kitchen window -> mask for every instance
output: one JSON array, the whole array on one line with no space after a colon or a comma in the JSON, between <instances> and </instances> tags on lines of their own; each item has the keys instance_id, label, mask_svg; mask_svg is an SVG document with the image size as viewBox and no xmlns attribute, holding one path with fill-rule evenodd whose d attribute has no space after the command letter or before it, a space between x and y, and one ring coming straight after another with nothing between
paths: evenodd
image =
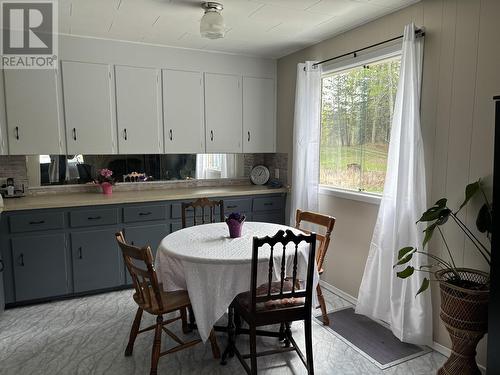
<instances>
[{"instance_id":1,"label":"kitchen window","mask_svg":"<svg viewBox=\"0 0 500 375\"><path fill-rule=\"evenodd\" d=\"M389 57L380 58L353 64L325 72L322 77L321 120L320 165L320 183L322 187L347 193L355 192L368 195L382 195L387 165L388 150L394 105L399 78L400 60L400 53L394 53Z\"/></svg>"}]
</instances>

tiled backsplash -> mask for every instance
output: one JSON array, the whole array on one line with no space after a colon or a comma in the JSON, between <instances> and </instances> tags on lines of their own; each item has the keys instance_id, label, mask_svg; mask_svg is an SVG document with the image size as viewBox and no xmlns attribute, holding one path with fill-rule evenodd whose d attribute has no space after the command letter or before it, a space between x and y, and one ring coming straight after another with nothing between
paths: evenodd
<instances>
[{"instance_id":1,"label":"tiled backsplash","mask_svg":"<svg viewBox=\"0 0 500 375\"><path fill-rule=\"evenodd\" d=\"M26 156L0 156L0 186L4 184L7 178L13 178L15 182L16 187L21 188L23 183L27 188L28 183L26 161Z\"/></svg>"},{"instance_id":2,"label":"tiled backsplash","mask_svg":"<svg viewBox=\"0 0 500 375\"><path fill-rule=\"evenodd\" d=\"M279 169L279 175L278 179L282 184L286 185L287 181L287 154L281 153L274 153L270 154L244 154L244 176L249 176L251 168L256 165L261 164L265 165L270 168L271 178L275 178L276 169ZM219 186L221 183L235 185L240 185L246 183L245 179L238 178L230 181L224 180L184 180L160 182L145 185L137 183L127 184L119 187L120 189L129 190L168 188L179 188L180 185L188 187L197 186ZM5 179L10 177L14 178L16 185L20 188L23 183L28 188L28 182L26 160L26 156L0 156L0 185L4 183ZM63 185L41 188L37 188L31 189L31 193L51 192L70 191L80 192L89 191L96 188L86 185Z\"/></svg>"}]
</instances>

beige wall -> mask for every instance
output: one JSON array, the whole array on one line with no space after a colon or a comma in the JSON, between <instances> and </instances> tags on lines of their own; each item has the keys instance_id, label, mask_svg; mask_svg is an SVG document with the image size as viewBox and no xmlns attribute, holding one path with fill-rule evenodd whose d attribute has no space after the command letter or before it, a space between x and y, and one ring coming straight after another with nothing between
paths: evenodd
<instances>
[{"instance_id":1,"label":"beige wall","mask_svg":"<svg viewBox=\"0 0 500 375\"><path fill-rule=\"evenodd\" d=\"M425 145L428 189L431 203L443 196L449 197L451 207L455 206L463 197L463 188L466 183L482 176L491 176L493 165L493 148L494 116L492 96L500 94L500 56L498 22L500 15L500 0L425 0L419 3L280 59L278 63L278 152L289 152L289 164L292 160L292 138L296 64L308 60L321 60L401 34L404 25L412 21L426 29L421 113L423 138ZM327 260L324 279L328 282L350 294L356 296L359 287L377 211L377 206L329 196L320 196L320 209L337 217L337 224ZM461 233L449 225L447 234L459 264L465 264L470 267L486 268L484 262L473 252ZM449 339L438 317L439 297L434 289L434 307L435 341L449 347ZM485 364L485 339L479 346L478 362ZM474 221L474 209L464 210L464 218L471 225ZM442 252L441 244L432 243L433 251Z\"/></svg>"}]
</instances>

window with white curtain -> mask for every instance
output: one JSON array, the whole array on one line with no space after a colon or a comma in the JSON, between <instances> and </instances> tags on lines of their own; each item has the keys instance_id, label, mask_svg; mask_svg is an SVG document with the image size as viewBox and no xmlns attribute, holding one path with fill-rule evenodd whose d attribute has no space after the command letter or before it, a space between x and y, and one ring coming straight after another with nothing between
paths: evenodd
<instances>
[{"instance_id":1,"label":"window with white curtain","mask_svg":"<svg viewBox=\"0 0 500 375\"><path fill-rule=\"evenodd\" d=\"M322 77L320 166L320 183L323 187L354 192L362 192L381 194L383 190L387 164L387 158L394 104L398 83L401 56L398 51L385 56L357 62L324 71Z\"/></svg>"}]
</instances>

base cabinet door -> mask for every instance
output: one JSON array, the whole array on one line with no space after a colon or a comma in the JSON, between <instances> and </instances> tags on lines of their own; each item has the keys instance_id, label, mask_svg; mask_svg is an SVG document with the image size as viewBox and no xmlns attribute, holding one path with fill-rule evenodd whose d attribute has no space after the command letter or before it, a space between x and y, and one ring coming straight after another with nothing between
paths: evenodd
<instances>
[{"instance_id":1,"label":"base cabinet door","mask_svg":"<svg viewBox=\"0 0 500 375\"><path fill-rule=\"evenodd\" d=\"M152 250L153 256L153 261L155 257L157 249L162 239L167 236L170 232L168 224L157 224L153 225L142 225L126 227L125 230L125 237L127 242L131 244L139 247L150 246ZM132 284L132 280L128 271L129 270L125 270L126 274L126 284Z\"/></svg>"},{"instance_id":2,"label":"base cabinet door","mask_svg":"<svg viewBox=\"0 0 500 375\"><path fill-rule=\"evenodd\" d=\"M61 234L26 236L12 239L12 247L15 285L16 302L63 295L69 292L67 276L66 259L66 247L65 234Z\"/></svg>"},{"instance_id":3,"label":"base cabinet door","mask_svg":"<svg viewBox=\"0 0 500 375\"><path fill-rule=\"evenodd\" d=\"M71 233L71 246L73 269L74 292L77 293L86 291L103 289L117 286L123 283L122 263L120 251L115 238L116 229L107 229L105 230L95 230Z\"/></svg>"}]
</instances>

